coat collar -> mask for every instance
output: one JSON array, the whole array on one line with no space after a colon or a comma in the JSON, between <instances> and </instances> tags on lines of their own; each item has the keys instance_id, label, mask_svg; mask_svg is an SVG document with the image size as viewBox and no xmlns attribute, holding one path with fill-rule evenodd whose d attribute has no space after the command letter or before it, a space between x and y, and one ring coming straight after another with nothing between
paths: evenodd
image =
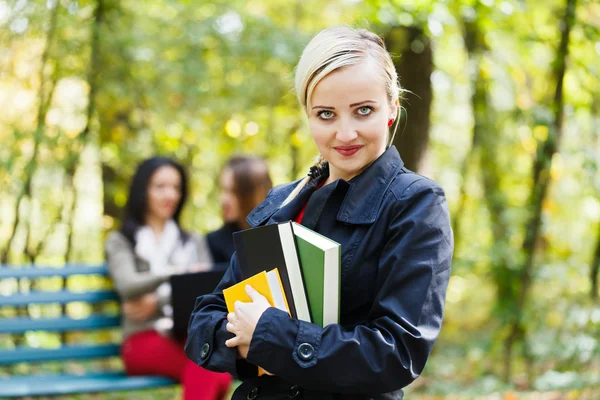
<instances>
[{"instance_id":1,"label":"coat collar","mask_svg":"<svg viewBox=\"0 0 600 400\"><path fill-rule=\"evenodd\" d=\"M364 171L359 175L347 182L349 186L337 216L337 221L353 224L371 224L376 220L384 195L393 179L404 165L396 148L393 146L388 149ZM247 221L252 228L261 225L280 209L281 205L300 181L295 181L275 188L265 201L249 214ZM324 175L311 180L297 196L303 199L308 191L312 192L321 180L328 176L328 171ZM283 207L293 206L293 202Z\"/></svg>"},{"instance_id":2,"label":"coat collar","mask_svg":"<svg viewBox=\"0 0 600 400\"><path fill-rule=\"evenodd\" d=\"M404 165L396 148L392 145L362 173L349 181L350 186L338 213L337 218L338 221L354 224L371 224L375 221L380 209L381 204L385 194L389 186L399 171Z\"/></svg>"}]
</instances>

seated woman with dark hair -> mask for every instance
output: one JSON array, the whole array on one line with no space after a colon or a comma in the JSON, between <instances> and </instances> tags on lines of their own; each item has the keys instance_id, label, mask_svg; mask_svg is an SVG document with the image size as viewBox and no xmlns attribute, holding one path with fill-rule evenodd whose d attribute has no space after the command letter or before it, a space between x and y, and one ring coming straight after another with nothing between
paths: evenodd
<instances>
[{"instance_id":1,"label":"seated woman with dark hair","mask_svg":"<svg viewBox=\"0 0 600 400\"><path fill-rule=\"evenodd\" d=\"M214 264L213 269L226 269L234 252L234 247L232 234L240 230L250 228L245 218L254 208L264 200L267 194L272 187L272 183L269 173L267 163L259 157L243 155L239 155L229 159L221 172L219 181L220 199L224 224L219 230L207 234L207 241Z\"/></svg>"},{"instance_id":2,"label":"seated woman with dark hair","mask_svg":"<svg viewBox=\"0 0 600 400\"><path fill-rule=\"evenodd\" d=\"M131 184L122 228L110 234L105 243L107 261L114 284L123 302L123 318L122 323L124 338L122 356L126 372L130 375L165 375L182 383L184 399L221 399L227 392L232 379L229 374L211 372L198 366L187 358L183 350L183 344L169 337L169 326L170 302L169 276L178 273L211 269L212 260L206 241L200 236L184 231L179 224L179 217L187 196L187 184L184 168L169 158L155 157L143 161L138 167Z\"/></svg>"}]
</instances>

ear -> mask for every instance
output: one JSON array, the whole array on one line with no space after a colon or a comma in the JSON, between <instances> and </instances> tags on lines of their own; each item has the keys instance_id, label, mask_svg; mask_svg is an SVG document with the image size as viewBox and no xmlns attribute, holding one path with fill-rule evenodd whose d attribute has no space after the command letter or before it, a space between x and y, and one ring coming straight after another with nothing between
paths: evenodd
<instances>
[{"instance_id":1,"label":"ear","mask_svg":"<svg viewBox=\"0 0 600 400\"><path fill-rule=\"evenodd\" d=\"M390 110L391 112L390 119L396 120L398 116L399 106L399 101L397 98L391 106Z\"/></svg>"}]
</instances>

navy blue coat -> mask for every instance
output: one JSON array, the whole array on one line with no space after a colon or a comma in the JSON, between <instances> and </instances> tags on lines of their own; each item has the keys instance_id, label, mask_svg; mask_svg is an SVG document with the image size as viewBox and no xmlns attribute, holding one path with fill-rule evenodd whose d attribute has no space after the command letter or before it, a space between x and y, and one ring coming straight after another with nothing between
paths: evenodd
<instances>
[{"instance_id":1,"label":"navy blue coat","mask_svg":"<svg viewBox=\"0 0 600 400\"><path fill-rule=\"evenodd\" d=\"M350 181L338 180L315 191L318 184L327 177L328 171L311 179L294 200L280 207L298 182L277 186L246 219L252 227L294 219L308 200L302 224L342 244L341 308L340 323L322 328L314 324L293 319L281 310L270 308L262 315L255 330L246 360L238 360L236 348L227 348L223 342L234 336L226 330L226 307L221 290L241 281L236 257L232 258L230 267L213 294L199 297L192 315L185 349L188 357L203 367L214 371L229 372L243 381L233 398L361 398L402 399L402 389L418 377L424 367L441 327L453 248L453 239L445 195L439 184L405 169L396 148L391 147L364 171ZM258 364L276 377L256 377Z\"/></svg>"}]
</instances>

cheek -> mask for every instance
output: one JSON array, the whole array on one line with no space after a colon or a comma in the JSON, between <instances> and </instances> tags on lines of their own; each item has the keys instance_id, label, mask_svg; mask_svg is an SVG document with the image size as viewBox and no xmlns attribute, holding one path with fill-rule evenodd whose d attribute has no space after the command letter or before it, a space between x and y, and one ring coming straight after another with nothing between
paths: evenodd
<instances>
[{"instance_id":1,"label":"cheek","mask_svg":"<svg viewBox=\"0 0 600 400\"><path fill-rule=\"evenodd\" d=\"M375 118L363 124L362 134L366 136L369 141L377 142L386 141L388 134L389 130L387 124L387 120L382 122L381 118Z\"/></svg>"},{"instance_id":2,"label":"cheek","mask_svg":"<svg viewBox=\"0 0 600 400\"><path fill-rule=\"evenodd\" d=\"M326 127L322 125L324 124L317 122L309 122L309 128L313 139L319 148L320 149L325 146L330 136L334 136L329 133L331 130Z\"/></svg>"},{"instance_id":3,"label":"cheek","mask_svg":"<svg viewBox=\"0 0 600 400\"><path fill-rule=\"evenodd\" d=\"M148 193L148 206L149 210L154 210L157 208L157 204L159 201L159 195L156 190L150 190Z\"/></svg>"},{"instance_id":4,"label":"cheek","mask_svg":"<svg viewBox=\"0 0 600 400\"><path fill-rule=\"evenodd\" d=\"M231 196L230 200L230 204L233 210L237 211L239 208L239 203L236 196Z\"/></svg>"},{"instance_id":5,"label":"cheek","mask_svg":"<svg viewBox=\"0 0 600 400\"><path fill-rule=\"evenodd\" d=\"M179 203L181 200L182 196L180 191L178 190L176 190L174 195L176 203Z\"/></svg>"}]
</instances>

